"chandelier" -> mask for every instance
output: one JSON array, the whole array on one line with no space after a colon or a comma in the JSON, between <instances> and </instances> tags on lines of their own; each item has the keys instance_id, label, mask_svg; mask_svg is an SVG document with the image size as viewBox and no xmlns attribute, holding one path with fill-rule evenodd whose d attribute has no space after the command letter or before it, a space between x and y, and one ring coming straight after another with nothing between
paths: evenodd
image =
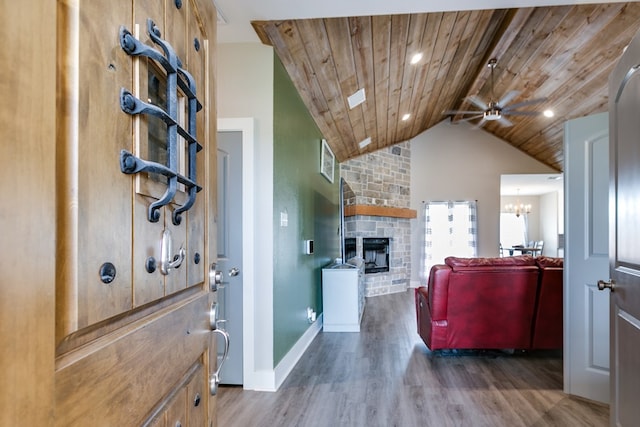
<instances>
[{"instance_id":1,"label":"chandelier","mask_svg":"<svg viewBox=\"0 0 640 427\"><path fill-rule=\"evenodd\" d=\"M523 214L529 214L531 211L531 204L524 204L520 202L519 195L519 188L517 191L518 197L515 204L509 204L505 205L505 210L510 213L515 213L516 217L518 217Z\"/></svg>"}]
</instances>

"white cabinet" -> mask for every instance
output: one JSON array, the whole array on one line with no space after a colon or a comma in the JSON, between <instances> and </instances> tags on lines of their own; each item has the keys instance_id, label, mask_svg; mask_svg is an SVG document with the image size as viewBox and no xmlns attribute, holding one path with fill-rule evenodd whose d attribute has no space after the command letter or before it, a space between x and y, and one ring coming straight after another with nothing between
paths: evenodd
<instances>
[{"instance_id":1,"label":"white cabinet","mask_svg":"<svg viewBox=\"0 0 640 427\"><path fill-rule=\"evenodd\" d=\"M365 303L364 263L360 261L356 262L350 260L355 264L336 264L323 269L322 274L323 304L323 331L328 332L359 332Z\"/></svg>"}]
</instances>

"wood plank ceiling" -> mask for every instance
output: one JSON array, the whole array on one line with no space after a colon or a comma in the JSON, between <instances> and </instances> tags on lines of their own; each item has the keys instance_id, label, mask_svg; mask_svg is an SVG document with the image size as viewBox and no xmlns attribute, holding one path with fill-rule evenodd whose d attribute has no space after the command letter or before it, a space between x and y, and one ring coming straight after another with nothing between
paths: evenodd
<instances>
[{"instance_id":1,"label":"wood plank ceiling","mask_svg":"<svg viewBox=\"0 0 640 427\"><path fill-rule=\"evenodd\" d=\"M608 100L608 76L625 47L640 28L640 3L633 2L512 9L274 21L256 21L252 23L262 42L273 46L314 119L340 162L408 140L446 119L456 122L464 117L443 114L450 110L477 110L466 98L474 95L485 101L497 101L513 89L521 92L510 104L547 97L544 103L527 106L525 110L553 109L555 116L550 119L543 116L505 116L514 126L506 127L495 121L485 121L482 128L558 171L563 170L563 124L566 120L606 111ZM366 101L353 109L349 109L347 97L364 87ZM491 70L487 65L491 58L497 59L494 75L494 99L491 93ZM419 52L424 55L416 65L409 64L411 57ZM362 149L358 143L370 137L372 143ZM401 120L404 114L412 114L407 121Z\"/></svg>"}]
</instances>

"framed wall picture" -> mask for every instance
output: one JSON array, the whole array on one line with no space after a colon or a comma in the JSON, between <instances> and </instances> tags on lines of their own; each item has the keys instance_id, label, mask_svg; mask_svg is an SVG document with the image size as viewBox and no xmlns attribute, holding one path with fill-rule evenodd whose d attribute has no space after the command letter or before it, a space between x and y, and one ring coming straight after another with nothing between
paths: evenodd
<instances>
[{"instance_id":1,"label":"framed wall picture","mask_svg":"<svg viewBox=\"0 0 640 427\"><path fill-rule=\"evenodd\" d=\"M328 144L325 139L322 139L321 149L320 170L321 174L329 181L332 183L334 182L334 171L335 157Z\"/></svg>"}]
</instances>

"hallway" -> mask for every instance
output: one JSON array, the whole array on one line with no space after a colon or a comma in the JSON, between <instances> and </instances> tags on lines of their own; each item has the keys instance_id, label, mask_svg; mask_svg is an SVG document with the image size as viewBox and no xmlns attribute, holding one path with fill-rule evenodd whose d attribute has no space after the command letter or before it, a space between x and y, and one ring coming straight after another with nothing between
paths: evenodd
<instances>
[{"instance_id":1,"label":"hallway","mask_svg":"<svg viewBox=\"0 0 640 427\"><path fill-rule=\"evenodd\" d=\"M313 427L362 426L382 427L447 426L521 426L525 427L560 426L608 426L609 407L569 397L562 392L562 358L558 352L544 352L525 354L496 351L476 352L430 352L416 333L413 288L407 292L368 298L360 333L319 333L278 392L243 391L240 387L221 387L218 402L218 419L220 427L275 427L304 426Z\"/></svg>"}]
</instances>

